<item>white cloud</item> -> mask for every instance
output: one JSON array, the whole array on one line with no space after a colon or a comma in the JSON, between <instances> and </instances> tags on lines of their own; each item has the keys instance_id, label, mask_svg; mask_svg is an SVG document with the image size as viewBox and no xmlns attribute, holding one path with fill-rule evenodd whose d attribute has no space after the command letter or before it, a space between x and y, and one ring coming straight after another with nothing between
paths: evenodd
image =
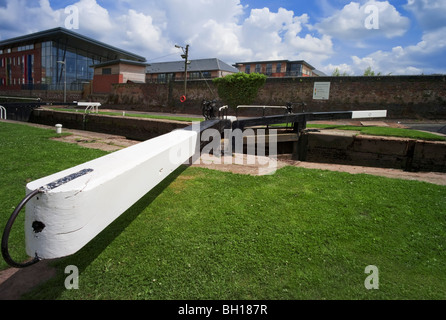
<instances>
[{"instance_id":1,"label":"white cloud","mask_svg":"<svg viewBox=\"0 0 446 320\"><path fill-rule=\"evenodd\" d=\"M333 74L333 73L336 69L338 70L340 74L350 75L354 75L355 73L351 65L344 63L338 65L334 65L330 63L330 64L327 65L321 68L323 72L329 76Z\"/></svg>"},{"instance_id":2,"label":"white cloud","mask_svg":"<svg viewBox=\"0 0 446 320\"><path fill-rule=\"evenodd\" d=\"M359 0L346 5L341 9L337 9L326 0L317 0L326 7L324 13L332 15L313 26L309 24L310 16L302 11L298 15L293 11L281 8L274 12L267 8L250 10L241 4L241 0L166 0L162 1L152 0L141 1L131 0L103 1L93 0L78 0L73 4L79 8L79 29L74 31L145 57L150 61L162 56L173 55L162 60L180 60L180 50L173 48L175 44L183 45L190 44L190 59L217 57L228 63L252 60L273 60L278 59L303 60L330 75L336 67L343 73L361 75L369 65L376 72L399 74L414 74L446 71L433 69L431 59L437 59L446 50L446 41L443 36L446 32L446 23L441 19L446 13L446 0L408 0L405 8L413 13L424 28L423 38L411 45L400 45L366 54L345 52L344 44L354 40L353 45L360 52L368 48L370 36L385 40L398 38L407 32L410 22L389 1ZM63 9L54 9L49 0L1 0L0 13L0 40L56 27L63 27L67 15ZM379 9L379 30L370 30L365 27L365 21L368 15L364 9L370 4ZM18 17L33 17L33 19L24 19L17 24ZM330 59L339 60L338 64L329 63Z\"/></svg>"},{"instance_id":3,"label":"white cloud","mask_svg":"<svg viewBox=\"0 0 446 320\"><path fill-rule=\"evenodd\" d=\"M39 0L38 5L36 6L29 6L27 0L6 0L6 7L0 7L0 18L1 24L0 39L6 39L19 36L28 33L35 32L54 27L60 23L61 16L61 12L52 10L50 5L49 0ZM19 17L27 17L25 19ZM32 19L28 18L28 17L32 17Z\"/></svg>"},{"instance_id":4,"label":"white cloud","mask_svg":"<svg viewBox=\"0 0 446 320\"><path fill-rule=\"evenodd\" d=\"M217 57L229 63L246 60L293 59L305 59L312 63L319 64L332 53L331 37L311 35L304 31L309 19L307 14L296 16L293 11L281 8L272 13L268 8L247 10L239 0L196 0L192 1L176 0L154 1L119 0L114 2L114 6L107 9L97 0L79 0L72 4L79 9L79 29L75 31L98 40L144 56L149 60L171 53L178 53L178 57L171 56L170 59L180 59L178 49L173 48L175 44L183 45L190 44L191 59ZM40 0L38 4L29 0L7 0L7 8L0 7L0 18L5 30L8 23L13 32L0 36L6 38L56 27L64 27L67 16L63 9L54 10L48 0ZM37 17L33 21L26 21L18 28L16 22L18 16L28 16ZM30 2L35 7L29 7Z\"/></svg>"},{"instance_id":5,"label":"white cloud","mask_svg":"<svg viewBox=\"0 0 446 320\"><path fill-rule=\"evenodd\" d=\"M262 60L285 59L293 60L298 59L303 59L317 65L329 57L332 52L333 45L330 37L326 36L318 37L305 32L309 18L307 14L296 16L293 11L280 8L277 13L271 11L267 8L251 10L249 17L242 24L242 43L248 48L252 49L253 53L252 57L247 57L243 60Z\"/></svg>"},{"instance_id":6,"label":"white cloud","mask_svg":"<svg viewBox=\"0 0 446 320\"><path fill-rule=\"evenodd\" d=\"M362 4L356 2L352 2L346 5L343 9L336 12L331 16L327 18L315 25L318 31L336 38L344 40L362 40L373 37L379 37L392 38L404 35L407 31L411 22L407 17L403 17L396 9L396 8L387 1L376 1L372 0ZM379 23L375 22L378 29L373 29L366 27L366 23L373 14L377 15ZM379 9L377 13L373 8ZM367 8L372 9L368 12Z\"/></svg>"},{"instance_id":7,"label":"white cloud","mask_svg":"<svg viewBox=\"0 0 446 320\"><path fill-rule=\"evenodd\" d=\"M208 20L202 27L200 32L186 41L191 45L191 56L194 56L198 58L215 57L223 59L237 60L238 57L247 56L252 56L252 50L243 46L240 41L240 34L241 28L234 23L222 24L217 23L215 20Z\"/></svg>"},{"instance_id":8,"label":"white cloud","mask_svg":"<svg viewBox=\"0 0 446 320\"><path fill-rule=\"evenodd\" d=\"M446 33L446 27L434 31L425 33L420 41L416 44L405 47L401 46L394 46L390 51L379 50L364 57L352 56L350 65L330 65L322 69L327 73L331 73L337 66L342 71L347 71L347 73L352 73L356 75L362 75L365 69L371 67L376 73L380 72L384 75L390 74L394 75L398 75L442 73L446 73L446 69L444 67L432 65L432 60L441 60L446 48L446 40L443 38Z\"/></svg>"},{"instance_id":9,"label":"white cloud","mask_svg":"<svg viewBox=\"0 0 446 320\"><path fill-rule=\"evenodd\" d=\"M83 31L93 36L100 37L108 32L112 32L115 26L114 25L107 9L104 8L99 5L96 0L81 0L72 4L77 7L79 11L79 25ZM65 14L64 13L64 21L68 15Z\"/></svg>"},{"instance_id":10,"label":"white cloud","mask_svg":"<svg viewBox=\"0 0 446 320\"><path fill-rule=\"evenodd\" d=\"M408 0L407 5L406 3L405 8L413 13L424 30L431 30L441 28L446 26L445 18L446 16L446 0Z\"/></svg>"},{"instance_id":11,"label":"white cloud","mask_svg":"<svg viewBox=\"0 0 446 320\"><path fill-rule=\"evenodd\" d=\"M130 46L141 51L145 50L149 51L151 50L155 52L162 53L166 42L163 38L161 29L153 24L153 20L151 16L147 16L134 10L130 9L126 15L120 16L117 20L120 26L119 30L115 30L113 37L122 47L128 47Z\"/></svg>"}]
</instances>

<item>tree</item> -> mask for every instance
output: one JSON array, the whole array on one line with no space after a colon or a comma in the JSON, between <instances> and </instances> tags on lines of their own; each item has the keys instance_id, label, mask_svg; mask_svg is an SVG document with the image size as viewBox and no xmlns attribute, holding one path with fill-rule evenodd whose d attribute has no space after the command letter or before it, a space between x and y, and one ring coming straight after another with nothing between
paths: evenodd
<instances>
[{"instance_id":1,"label":"tree","mask_svg":"<svg viewBox=\"0 0 446 320\"><path fill-rule=\"evenodd\" d=\"M259 89L265 85L267 77L265 75L256 73L249 74L243 73L238 73L230 75L221 78L217 78L212 81L217 85L219 97L230 107L235 109L239 105L247 105L251 104L257 96Z\"/></svg>"},{"instance_id":2,"label":"tree","mask_svg":"<svg viewBox=\"0 0 446 320\"><path fill-rule=\"evenodd\" d=\"M371 68L370 65L364 72L364 76L375 76L375 73ZM376 75L377 76L381 76L381 72L378 72Z\"/></svg>"},{"instance_id":3,"label":"tree","mask_svg":"<svg viewBox=\"0 0 446 320\"><path fill-rule=\"evenodd\" d=\"M336 77L339 76L349 76L349 74L346 74L348 73L344 71L341 75L339 68L337 68L333 71L332 76Z\"/></svg>"}]
</instances>

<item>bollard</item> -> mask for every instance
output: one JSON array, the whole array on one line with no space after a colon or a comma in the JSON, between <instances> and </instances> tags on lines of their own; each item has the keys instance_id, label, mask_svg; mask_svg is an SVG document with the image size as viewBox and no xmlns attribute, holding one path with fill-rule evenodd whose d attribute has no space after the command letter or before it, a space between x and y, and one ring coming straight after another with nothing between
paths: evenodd
<instances>
[{"instance_id":1,"label":"bollard","mask_svg":"<svg viewBox=\"0 0 446 320\"><path fill-rule=\"evenodd\" d=\"M64 127L60 124L56 124L55 128L56 126L56 133L58 134L62 134L62 127Z\"/></svg>"}]
</instances>

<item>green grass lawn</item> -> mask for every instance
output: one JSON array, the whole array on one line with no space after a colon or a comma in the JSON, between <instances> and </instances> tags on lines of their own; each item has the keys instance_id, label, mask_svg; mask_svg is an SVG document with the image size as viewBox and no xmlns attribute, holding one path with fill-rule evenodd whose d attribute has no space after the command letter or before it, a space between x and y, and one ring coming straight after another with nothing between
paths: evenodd
<instances>
[{"instance_id":1,"label":"green grass lawn","mask_svg":"<svg viewBox=\"0 0 446 320\"><path fill-rule=\"evenodd\" d=\"M193 122L200 121L200 122L204 121L204 118L194 117L171 116L155 115L145 114L139 113L126 112L124 116L129 117L141 118L152 119L171 120L176 121ZM66 112L84 112L84 110L77 109L63 108L51 108L52 110ZM123 116L122 112L121 112L120 112L99 111L98 115L99 114L101 115L118 116Z\"/></svg>"},{"instance_id":2,"label":"green grass lawn","mask_svg":"<svg viewBox=\"0 0 446 320\"><path fill-rule=\"evenodd\" d=\"M385 136L399 137L406 138L426 140L441 141L446 141L446 137L431 133L416 130L400 128L385 127L367 126L334 125L314 124L309 124L307 128L326 129L347 130L360 131L360 133L364 135Z\"/></svg>"},{"instance_id":3,"label":"green grass lawn","mask_svg":"<svg viewBox=\"0 0 446 320\"><path fill-rule=\"evenodd\" d=\"M420 182L289 167L285 167L272 176L255 177L196 168L181 167L131 208L77 254L54 262L57 272L56 277L26 296L31 299L255 299L446 299L446 187ZM47 140L53 135L50 131L0 123L0 135L2 174L1 180L0 225L2 229L14 206L23 198L25 182L51 173L104 154L76 146ZM69 265L75 265L80 269L79 290L66 290L64 269ZM363 284L367 276L364 271L369 264L379 267L379 290L367 290ZM17 221L13 252L24 250L24 244L19 241L22 234L23 219Z\"/></svg>"}]
</instances>

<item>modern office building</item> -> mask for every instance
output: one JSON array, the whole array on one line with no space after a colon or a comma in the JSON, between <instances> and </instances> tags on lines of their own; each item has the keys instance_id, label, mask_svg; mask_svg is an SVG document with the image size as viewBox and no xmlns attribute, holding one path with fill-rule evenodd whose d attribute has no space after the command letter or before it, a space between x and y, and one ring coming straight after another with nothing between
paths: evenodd
<instances>
[{"instance_id":1,"label":"modern office building","mask_svg":"<svg viewBox=\"0 0 446 320\"><path fill-rule=\"evenodd\" d=\"M314 72L315 68L309 64L305 61L301 60L297 61L281 60L276 60L274 61L262 61L240 62L234 65L240 72L251 73L258 73L267 75L269 77L307 77L318 76L318 73Z\"/></svg>"},{"instance_id":2,"label":"modern office building","mask_svg":"<svg viewBox=\"0 0 446 320\"><path fill-rule=\"evenodd\" d=\"M187 68L187 77L189 80L206 79L212 79L240 72L237 69L216 58L210 58L208 59L203 59L191 60ZM185 61L175 61L171 62L152 63L147 68L147 82L158 83L165 83L170 80L184 80L185 72Z\"/></svg>"},{"instance_id":3,"label":"modern office building","mask_svg":"<svg viewBox=\"0 0 446 320\"><path fill-rule=\"evenodd\" d=\"M8 90L63 90L66 82L68 90L82 90L84 85L93 80L94 72L93 66L110 61L123 60L144 63L146 59L140 56L111 46L63 28L57 28L6 40L0 42L0 91Z\"/></svg>"}]
</instances>

